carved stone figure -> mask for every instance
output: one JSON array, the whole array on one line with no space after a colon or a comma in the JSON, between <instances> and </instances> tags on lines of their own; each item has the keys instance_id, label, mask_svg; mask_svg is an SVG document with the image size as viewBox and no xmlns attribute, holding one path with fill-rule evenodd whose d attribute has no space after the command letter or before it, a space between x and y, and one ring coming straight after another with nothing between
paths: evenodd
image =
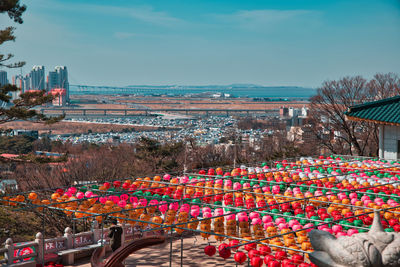
<instances>
[{"instance_id":1,"label":"carved stone figure","mask_svg":"<svg viewBox=\"0 0 400 267\"><path fill-rule=\"evenodd\" d=\"M315 230L310 231L309 236L312 245L315 251L309 255L312 262L320 267L346 267L350 266L359 267L391 267L400 266L400 233L385 232L382 226L379 212L375 211L373 223L368 233L360 233L349 236L342 236L338 238L325 231Z\"/></svg>"}]
</instances>

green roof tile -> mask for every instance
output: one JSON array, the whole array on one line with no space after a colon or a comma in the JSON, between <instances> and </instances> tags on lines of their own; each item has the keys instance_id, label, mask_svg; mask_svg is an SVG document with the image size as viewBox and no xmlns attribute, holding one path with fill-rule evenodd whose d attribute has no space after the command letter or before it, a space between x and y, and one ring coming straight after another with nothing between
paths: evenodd
<instances>
[{"instance_id":1,"label":"green roof tile","mask_svg":"<svg viewBox=\"0 0 400 267\"><path fill-rule=\"evenodd\" d=\"M400 96L396 96L394 97L388 98L372 102L370 102L350 107L345 113L345 115L351 118L355 118L375 121L379 123L400 124Z\"/></svg>"}]
</instances>

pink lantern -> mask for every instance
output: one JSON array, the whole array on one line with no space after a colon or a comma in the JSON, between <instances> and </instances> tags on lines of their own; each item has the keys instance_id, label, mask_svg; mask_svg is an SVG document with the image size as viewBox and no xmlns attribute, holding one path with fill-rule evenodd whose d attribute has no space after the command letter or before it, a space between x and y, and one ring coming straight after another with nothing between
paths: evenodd
<instances>
[{"instance_id":1,"label":"pink lantern","mask_svg":"<svg viewBox=\"0 0 400 267\"><path fill-rule=\"evenodd\" d=\"M193 210L191 210L190 214L192 215L190 216L197 218L199 215L200 211L195 209Z\"/></svg>"},{"instance_id":2,"label":"pink lantern","mask_svg":"<svg viewBox=\"0 0 400 267\"><path fill-rule=\"evenodd\" d=\"M162 214L165 214L166 210L167 212L168 206L166 201L162 201L158 204L160 204L158 207L158 208Z\"/></svg>"},{"instance_id":3,"label":"pink lantern","mask_svg":"<svg viewBox=\"0 0 400 267\"><path fill-rule=\"evenodd\" d=\"M148 201L147 200L147 199L142 198L144 199L139 199L139 204L144 207L147 206Z\"/></svg>"},{"instance_id":4,"label":"pink lantern","mask_svg":"<svg viewBox=\"0 0 400 267\"><path fill-rule=\"evenodd\" d=\"M101 204L105 204L107 200L107 198L105 197L101 197L100 196L99 201Z\"/></svg>"},{"instance_id":5,"label":"pink lantern","mask_svg":"<svg viewBox=\"0 0 400 267\"><path fill-rule=\"evenodd\" d=\"M118 205L119 207L124 208L126 205L127 204L125 200L120 200L118 203Z\"/></svg>"},{"instance_id":6,"label":"pink lantern","mask_svg":"<svg viewBox=\"0 0 400 267\"><path fill-rule=\"evenodd\" d=\"M77 190L76 187L70 187L68 190L68 192L72 193L70 194L75 194Z\"/></svg>"},{"instance_id":7,"label":"pink lantern","mask_svg":"<svg viewBox=\"0 0 400 267\"><path fill-rule=\"evenodd\" d=\"M273 222L272 221L272 217L269 215L264 215L262 219L263 223Z\"/></svg>"},{"instance_id":8,"label":"pink lantern","mask_svg":"<svg viewBox=\"0 0 400 267\"><path fill-rule=\"evenodd\" d=\"M138 198L136 197L130 197L129 200L132 204L137 203L138 203Z\"/></svg>"}]
</instances>

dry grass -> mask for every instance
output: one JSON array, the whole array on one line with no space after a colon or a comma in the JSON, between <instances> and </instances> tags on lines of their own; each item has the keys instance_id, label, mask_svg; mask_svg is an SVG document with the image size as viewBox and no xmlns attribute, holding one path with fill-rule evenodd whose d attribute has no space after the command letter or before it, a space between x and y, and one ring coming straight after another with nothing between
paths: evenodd
<instances>
[{"instance_id":1,"label":"dry grass","mask_svg":"<svg viewBox=\"0 0 400 267\"><path fill-rule=\"evenodd\" d=\"M308 102L300 101L270 102L255 102L248 99L219 99L207 98L203 99L197 98L163 97L132 97L128 96L124 97L104 96L103 97L121 104L82 104L78 106L82 108L107 109L132 108L128 105L136 104L154 109L164 108L195 109L243 109L247 110L258 109L277 109L282 106L289 107L300 108L304 106L308 106Z\"/></svg>"},{"instance_id":2,"label":"dry grass","mask_svg":"<svg viewBox=\"0 0 400 267\"><path fill-rule=\"evenodd\" d=\"M51 131L52 134L57 134L80 133L86 133L90 130L96 133L103 133L112 131L121 131L127 128L137 131L143 130L156 129L155 127L143 126L137 127L139 126L116 125L108 124L86 123L61 121L61 122L55 124L49 125L34 123L23 121L16 121L3 124L1 128L16 129L38 130L39 134L44 133L48 133Z\"/></svg>"}]
</instances>

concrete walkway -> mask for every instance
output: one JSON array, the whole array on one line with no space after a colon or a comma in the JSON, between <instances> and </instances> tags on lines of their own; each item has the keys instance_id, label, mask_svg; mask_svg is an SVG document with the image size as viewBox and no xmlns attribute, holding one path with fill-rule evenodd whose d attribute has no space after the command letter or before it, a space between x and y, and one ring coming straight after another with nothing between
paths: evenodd
<instances>
[{"instance_id":1,"label":"concrete walkway","mask_svg":"<svg viewBox=\"0 0 400 267\"><path fill-rule=\"evenodd\" d=\"M204 252L204 247L208 245L207 240L203 240L202 236L197 236L197 240L195 237L187 237L183 239L183 266L197 267L214 266L236 266L235 262L233 258L234 251L230 258L226 260L222 259L218 254L218 252L212 257L207 256ZM147 267L157 267L159 266L168 267L170 258L170 241L168 238L166 243L160 245L154 246L140 250L134 254L130 255L125 262L125 266L136 267L134 266ZM181 238L174 238L172 244L173 251L172 258L172 266L180 266L181 262ZM85 259L85 261L77 262L74 266L91 267L89 259ZM211 244L217 246L221 243L217 243L213 237L210 237Z\"/></svg>"}]
</instances>

